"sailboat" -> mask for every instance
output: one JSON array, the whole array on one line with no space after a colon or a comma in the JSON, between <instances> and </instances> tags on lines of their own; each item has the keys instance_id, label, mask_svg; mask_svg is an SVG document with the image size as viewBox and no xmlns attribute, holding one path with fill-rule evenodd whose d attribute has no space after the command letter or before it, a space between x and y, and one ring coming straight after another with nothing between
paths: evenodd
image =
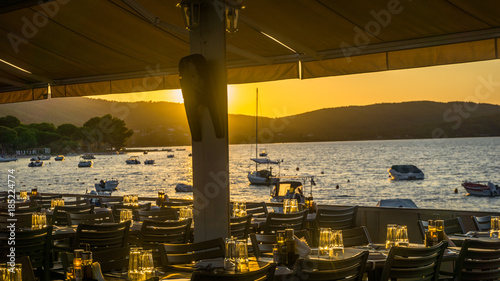
<instances>
[{"instance_id":1,"label":"sailboat","mask_svg":"<svg viewBox=\"0 0 500 281\"><path fill-rule=\"evenodd\" d=\"M251 158L252 161L255 162L255 171L248 173L247 177L251 184L258 185L270 185L277 184L279 178L272 173L272 166L270 165L275 165L279 166L282 160L278 160L274 161L267 158L259 158L259 156L263 156L262 151L259 155L258 144L258 87L256 90L256 130L255 134L256 138L256 143L255 158ZM259 165L266 165L266 168L259 170ZM267 153L264 154L267 156Z\"/></svg>"}]
</instances>

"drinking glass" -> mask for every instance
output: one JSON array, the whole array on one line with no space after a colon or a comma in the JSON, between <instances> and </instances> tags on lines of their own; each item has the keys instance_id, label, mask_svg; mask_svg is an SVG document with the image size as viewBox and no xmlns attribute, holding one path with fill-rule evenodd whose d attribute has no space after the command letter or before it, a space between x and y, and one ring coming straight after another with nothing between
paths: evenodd
<instances>
[{"instance_id":1,"label":"drinking glass","mask_svg":"<svg viewBox=\"0 0 500 281\"><path fill-rule=\"evenodd\" d=\"M224 267L226 270L229 269L234 266L235 262L236 254L236 241L232 238L226 238L225 241L225 250L224 263Z\"/></svg>"},{"instance_id":2,"label":"drinking glass","mask_svg":"<svg viewBox=\"0 0 500 281\"><path fill-rule=\"evenodd\" d=\"M28 200L27 199L27 191L25 190L21 190L19 193L19 199L23 200L24 201Z\"/></svg>"},{"instance_id":3,"label":"drinking glass","mask_svg":"<svg viewBox=\"0 0 500 281\"><path fill-rule=\"evenodd\" d=\"M298 212L298 203L296 199L290 199L290 213L293 213Z\"/></svg>"},{"instance_id":4,"label":"drinking glass","mask_svg":"<svg viewBox=\"0 0 500 281\"><path fill-rule=\"evenodd\" d=\"M344 250L343 238L341 230L332 230L331 233L330 237L329 252L329 257L332 258L343 258Z\"/></svg>"},{"instance_id":5,"label":"drinking glass","mask_svg":"<svg viewBox=\"0 0 500 281\"><path fill-rule=\"evenodd\" d=\"M319 242L318 255L324 255L328 254L331 237L331 229L329 228L320 228Z\"/></svg>"},{"instance_id":6,"label":"drinking glass","mask_svg":"<svg viewBox=\"0 0 500 281\"><path fill-rule=\"evenodd\" d=\"M7 280L8 276L8 270L7 263L0 263L0 280Z\"/></svg>"},{"instance_id":7,"label":"drinking glass","mask_svg":"<svg viewBox=\"0 0 500 281\"><path fill-rule=\"evenodd\" d=\"M407 226L405 225L398 225L397 228L397 235L396 246L404 247L408 247L409 245L409 241L408 237Z\"/></svg>"},{"instance_id":8,"label":"drinking glass","mask_svg":"<svg viewBox=\"0 0 500 281\"><path fill-rule=\"evenodd\" d=\"M428 230L429 232L433 232L437 231L436 225L436 221L434 220L428 220Z\"/></svg>"},{"instance_id":9,"label":"drinking glass","mask_svg":"<svg viewBox=\"0 0 500 281\"><path fill-rule=\"evenodd\" d=\"M388 224L387 227L386 245L386 249L388 249L392 246L395 246L396 242L397 230L397 225L395 224Z\"/></svg>"},{"instance_id":10,"label":"drinking glass","mask_svg":"<svg viewBox=\"0 0 500 281\"><path fill-rule=\"evenodd\" d=\"M245 240L236 240L235 243L235 247L236 251L235 256L235 270L238 271L242 271L243 269L243 265L246 265L248 269L248 255L247 244Z\"/></svg>"},{"instance_id":11,"label":"drinking glass","mask_svg":"<svg viewBox=\"0 0 500 281\"><path fill-rule=\"evenodd\" d=\"M14 268L12 268L7 264L4 263L0 265L0 280L11 281L22 281L22 264L15 264Z\"/></svg>"},{"instance_id":12,"label":"drinking glass","mask_svg":"<svg viewBox=\"0 0 500 281\"><path fill-rule=\"evenodd\" d=\"M56 204L57 199L51 199L51 205L50 209L54 209L57 203Z\"/></svg>"},{"instance_id":13,"label":"drinking glass","mask_svg":"<svg viewBox=\"0 0 500 281\"><path fill-rule=\"evenodd\" d=\"M130 205L130 195L124 195L123 198L123 204L126 205Z\"/></svg>"},{"instance_id":14,"label":"drinking glass","mask_svg":"<svg viewBox=\"0 0 500 281\"><path fill-rule=\"evenodd\" d=\"M132 217L132 210L127 209L123 209L121 210L120 211L120 222L129 221L127 220L131 221L131 226L133 222Z\"/></svg>"},{"instance_id":15,"label":"drinking glass","mask_svg":"<svg viewBox=\"0 0 500 281\"><path fill-rule=\"evenodd\" d=\"M39 229L44 228L47 226L47 218L45 213L38 213L39 215L39 220L40 226L39 224Z\"/></svg>"},{"instance_id":16,"label":"drinking glass","mask_svg":"<svg viewBox=\"0 0 500 281\"><path fill-rule=\"evenodd\" d=\"M242 217L243 217L247 215L246 208L246 204L245 202L241 202L239 208L240 206L239 211L239 215L237 216Z\"/></svg>"},{"instance_id":17,"label":"drinking glass","mask_svg":"<svg viewBox=\"0 0 500 281\"><path fill-rule=\"evenodd\" d=\"M283 202L283 213L286 214L290 213L290 199L284 199Z\"/></svg>"},{"instance_id":18,"label":"drinking glass","mask_svg":"<svg viewBox=\"0 0 500 281\"><path fill-rule=\"evenodd\" d=\"M131 247L130 249L129 256L129 260L128 277L132 280L140 280L141 275L140 271L141 261L141 247Z\"/></svg>"},{"instance_id":19,"label":"drinking glass","mask_svg":"<svg viewBox=\"0 0 500 281\"><path fill-rule=\"evenodd\" d=\"M138 195L131 195L131 205L138 206L139 199L138 201Z\"/></svg>"},{"instance_id":20,"label":"drinking glass","mask_svg":"<svg viewBox=\"0 0 500 281\"><path fill-rule=\"evenodd\" d=\"M146 280L152 277L154 277L154 267L153 254L151 249L147 250L141 250L141 263L140 270L142 274L143 272L143 279Z\"/></svg>"},{"instance_id":21,"label":"drinking glass","mask_svg":"<svg viewBox=\"0 0 500 281\"><path fill-rule=\"evenodd\" d=\"M31 229L34 230L38 229L38 214L39 213L36 212L32 213L32 218Z\"/></svg>"},{"instance_id":22,"label":"drinking glass","mask_svg":"<svg viewBox=\"0 0 500 281\"><path fill-rule=\"evenodd\" d=\"M59 198L61 199L58 199L58 206L64 206L65 204L65 202L63 198Z\"/></svg>"},{"instance_id":23,"label":"drinking glass","mask_svg":"<svg viewBox=\"0 0 500 281\"><path fill-rule=\"evenodd\" d=\"M490 233L490 237L495 238L499 238L500 226L500 217L498 216L491 216L491 224Z\"/></svg>"}]
</instances>

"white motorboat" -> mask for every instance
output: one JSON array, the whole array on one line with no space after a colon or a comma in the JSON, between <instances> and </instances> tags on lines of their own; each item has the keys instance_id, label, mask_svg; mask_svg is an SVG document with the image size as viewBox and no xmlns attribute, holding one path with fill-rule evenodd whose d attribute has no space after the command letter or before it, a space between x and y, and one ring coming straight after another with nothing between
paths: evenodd
<instances>
[{"instance_id":1,"label":"white motorboat","mask_svg":"<svg viewBox=\"0 0 500 281\"><path fill-rule=\"evenodd\" d=\"M84 159L90 160L92 159L96 159L94 155L92 154L85 154L81 157Z\"/></svg>"},{"instance_id":2,"label":"white motorboat","mask_svg":"<svg viewBox=\"0 0 500 281\"><path fill-rule=\"evenodd\" d=\"M45 160L50 160L51 157L50 156L42 155L38 155L40 156L35 156L30 159L30 161Z\"/></svg>"},{"instance_id":3,"label":"white motorboat","mask_svg":"<svg viewBox=\"0 0 500 281\"><path fill-rule=\"evenodd\" d=\"M487 197L496 196L500 196L500 190L499 186L494 184L491 182L477 181L479 182L471 182L465 181L461 184L469 194L469 195Z\"/></svg>"},{"instance_id":4,"label":"white motorboat","mask_svg":"<svg viewBox=\"0 0 500 281\"><path fill-rule=\"evenodd\" d=\"M392 179L397 180L417 180L424 179L424 174L420 169L413 165L393 165L388 171Z\"/></svg>"},{"instance_id":5,"label":"white motorboat","mask_svg":"<svg viewBox=\"0 0 500 281\"><path fill-rule=\"evenodd\" d=\"M6 158L0 157L0 163L3 162L8 162L17 161L17 158Z\"/></svg>"},{"instance_id":6,"label":"white motorboat","mask_svg":"<svg viewBox=\"0 0 500 281\"><path fill-rule=\"evenodd\" d=\"M85 160L80 160L79 164L78 162L78 167L92 167L93 165L93 161L91 160L87 160L83 159Z\"/></svg>"},{"instance_id":7,"label":"white motorboat","mask_svg":"<svg viewBox=\"0 0 500 281\"><path fill-rule=\"evenodd\" d=\"M108 191L115 191L119 189L117 187L119 183L118 180L100 180L100 182L95 184L95 188L97 192Z\"/></svg>"},{"instance_id":8,"label":"white motorboat","mask_svg":"<svg viewBox=\"0 0 500 281\"><path fill-rule=\"evenodd\" d=\"M40 160L35 160L37 161L31 161L28 165L28 167L42 167L44 163L44 162Z\"/></svg>"},{"instance_id":9,"label":"white motorboat","mask_svg":"<svg viewBox=\"0 0 500 281\"><path fill-rule=\"evenodd\" d=\"M256 170L248 173L247 177L251 184L260 185L267 185L276 184L278 181L278 177L273 174L271 165L278 165L278 169L282 160L278 160L274 161L267 158L252 158L250 159L256 163ZM261 164L266 164L268 168L259 170L258 167ZM278 174L279 176L279 171Z\"/></svg>"},{"instance_id":10,"label":"white motorboat","mask_svg":"<svg viewBox=\"0 0 500 281\"><path fill-rule=\"evenodd\" d=\"M176 185L175 190L177 192L193 192L193 186L188 184L180 183Z\"/></svg>"},{"instance_id":11,"label":"white motorboat","mask_svg":"<svg viewBox=\"0 0 500 281\"><path fill-rule=\"evenodd\" d=\"M139 157L137 156L130 156L129 159L128 158L125 162L128 164L140 164L141 162L139 161Z\"/></svg>"},{"instance_id":12,"label":"white motorboat","mask_svg":"<svg viewBox=\"0 0 500 281\"><path fill-rule=\"evenodd\" d=\"M53 159L56 161L64 161L65 160L65 156L63 155L59 155Z\"/></svg>"},{"instance_id":13,"label":"white motorboat","mask_svg":"<svg viewBox=\"0 0 500 281\"><path fill-rule=\"evenodd\" d=\"M155 164L155 160L153 159L148 159L144 161L144 164L149 165L154 165Z\"/></svg>"}]
</instances>

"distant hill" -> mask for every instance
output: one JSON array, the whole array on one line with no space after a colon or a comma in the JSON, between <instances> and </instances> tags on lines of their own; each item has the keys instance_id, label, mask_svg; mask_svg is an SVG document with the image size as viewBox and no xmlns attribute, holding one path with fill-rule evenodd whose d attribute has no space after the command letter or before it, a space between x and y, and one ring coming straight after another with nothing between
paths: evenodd
<instances>
[{"instance_id":1,"label":"distant hill","mask_svg":"<svg viewBox=\"0 0 500 281\"><path fill-rule=\"evenodd\" d=\"M393 139L448 137L500 136L500 106L489 104L478 104L457 102L443 103L424 101L376 104L367 106L354 106L322 109L297 115L279 118L259 118L259 143L280 142L330 141L355 140ZM110 114L124 120L129 128L133 129L135 133L128 142L128 146L159 146L186 145L190 143L189 129L183 104L164 102L139 102L135 103L115 102L77 97L79 98L64 98L22 103L4 104L0 105L0 116L14 115L24 123L50 122L56 125L71 123L80 126L90 118ZM230 143L255 143L255 116L229 115Z\"/></svg>"}]
</instances>

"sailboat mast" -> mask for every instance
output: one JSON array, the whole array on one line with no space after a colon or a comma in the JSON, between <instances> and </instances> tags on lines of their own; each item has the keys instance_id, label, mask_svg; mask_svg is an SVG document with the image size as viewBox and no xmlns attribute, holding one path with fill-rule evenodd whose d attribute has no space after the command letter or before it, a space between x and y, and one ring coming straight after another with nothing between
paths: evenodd
<instances>
[{"instance_id":1,"label":"sailboat mast","mask_svg":"<svg viewBox=\"0 0 500 281\"><path fill-rule=\"evenodd\" d=\"M256 117L255 130L256 145L255 158L258 158L258 88L256 88ZM255 166L257 172L258 169L258 165L256 161Z\"/></svg>"}]
</instances>

